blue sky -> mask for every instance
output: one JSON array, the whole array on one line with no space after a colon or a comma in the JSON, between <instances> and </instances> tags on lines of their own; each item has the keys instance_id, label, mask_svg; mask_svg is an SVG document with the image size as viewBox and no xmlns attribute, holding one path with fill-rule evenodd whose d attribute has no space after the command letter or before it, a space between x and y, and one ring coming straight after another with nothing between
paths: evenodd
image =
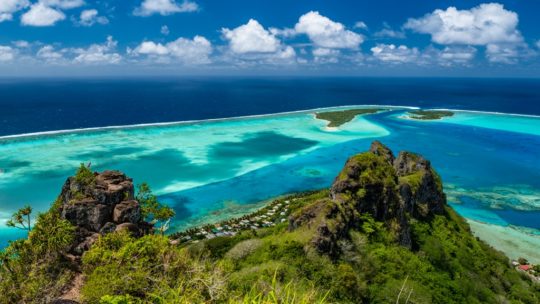
<instances>
[{"instance_id":1,"label":"blue sky","mask_svg":"<svg viewBox=\"0 0 540 304\"><path fill-rule=\"evenodd\" d=\"M537 15L540 10L540 1L515 0L494 2L476 1L401 1L389 0L367 1L278 0L266 1L228 0L118 0L102 1L80 0L0 0L0 76L93 75L230 75L254 74L309 75L416 76L507 76L540 77L540 22Z\"/></svg>"}]
</instances>

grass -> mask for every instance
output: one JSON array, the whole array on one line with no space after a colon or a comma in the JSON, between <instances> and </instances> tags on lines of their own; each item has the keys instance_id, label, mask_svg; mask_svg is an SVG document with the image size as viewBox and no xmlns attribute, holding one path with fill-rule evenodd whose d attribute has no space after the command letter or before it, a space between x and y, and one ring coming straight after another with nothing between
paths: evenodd
<instances>
[{"instance_id":1,"label":"grass","mask_svg":"<svg viewBox=\"0 0 540 304\"><path fill-rule=\"evenodd\" d=\"M423 110L415 110L417 111L413 111L409 112L411 118L415 119L424 120L435 120L440 119L444 117L450 117L454 115L454 112L448 111Z\"/></svg>"},{"instance_id":2,"label":"grass","mask_svg":"<svg viewBox=\"0 0 540 304\"><path fill-rule=\"evenodd\" d=\"M366 114L373 114L382 110L380 109L352 109L348 110L327 112L320 112L315 114L317 119L320 119L329 121L327 127L338 127L354 119L356 116Z\"/></svg>"}]
</instances>

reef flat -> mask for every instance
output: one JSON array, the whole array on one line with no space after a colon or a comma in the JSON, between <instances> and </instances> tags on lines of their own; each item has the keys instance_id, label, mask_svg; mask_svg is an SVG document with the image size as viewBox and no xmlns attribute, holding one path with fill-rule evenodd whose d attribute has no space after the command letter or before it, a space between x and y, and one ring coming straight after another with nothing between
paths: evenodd
<instances>
[{"instance_id":1,"label":"reef flat","mask_svg":"<svg viewBox=\"0 0 540 304\"><path fill-rule=\"evenodd\" d=\"M171 223L171 231L183 230L248 213L261 206L261 202L286 194L325 188L330 186L335 176L349 156L368 148L372 139L381 139L395 150L414 150L428 157L438 169L449 192L449 202L464 217L508 229L514 227L537 230L533 220L538 211L538 203L534 196L540 192L540 165L537 160L540 150L540 119L535 117L456 111L454 116L427 122L399 118L411 109L390 108L386 111L359 116L333 130L328 130L326 121L315 118L312 113L343 110L339 108L310 110L302 112L225 120L124 127L13 137L0 139L0 216L2 223L19 207L29 203L38 211L44 211L55 198L55 190L65 182L65 178L81 163L90 163L94 170L113 168L121 170L138 181L147 181L161 199L175 209L177 215ZM25 235L0 226L0 238L5 242ZM372 109L387 109L375 105Z\"/></svg>"}]
</instances>

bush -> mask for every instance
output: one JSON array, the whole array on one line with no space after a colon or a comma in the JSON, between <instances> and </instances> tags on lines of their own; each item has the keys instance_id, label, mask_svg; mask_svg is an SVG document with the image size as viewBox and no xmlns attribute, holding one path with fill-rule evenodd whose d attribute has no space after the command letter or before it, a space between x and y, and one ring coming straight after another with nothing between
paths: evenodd
<instances>
[{"instance_id":1,"label":"bush","mask_svg":"<svg viewBox=\"0 0 540 304\"><path fill-rule=\"evenodd\" d=\"M256 250L262 245L262 241L258 239L249 239L251 240L246 240L241 242L237 244L225 254L225 258L228 258L234 260L239 260L244 258L252 253Z\"/></svg>"}]
</instances>

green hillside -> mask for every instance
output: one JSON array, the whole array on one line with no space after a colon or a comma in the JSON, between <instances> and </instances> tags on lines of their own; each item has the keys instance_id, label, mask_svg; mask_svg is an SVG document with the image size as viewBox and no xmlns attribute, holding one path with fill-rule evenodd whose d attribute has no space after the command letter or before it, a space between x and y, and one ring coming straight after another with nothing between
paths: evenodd
<instances>
[{"instance_id":1,"label":"green hillside","mask_svg":"<svg viewBox=\"0 0 540 304\"><path fill-rule=\"evenodd\" d=\"M540 303L540 286L512 268L507 257L473 236L467 223L447 205L440 178L427 160L417 154L402 152L396 157L382 144L375 142L369 151L350 158L330 189L282 199L289 201L287 219L258 229L242 228L234 235L178 243L160 234L136 233L127 229L101 234L79 258L72 252L74 239L81 228L66 216L67 202L58 201L48 213L40 216L28 239L12 243L1 256L0 281L0 303L47 303L62 299L86 303ZM60 196L66 198L69 189Z\"/></svg>"}]
</instances>

